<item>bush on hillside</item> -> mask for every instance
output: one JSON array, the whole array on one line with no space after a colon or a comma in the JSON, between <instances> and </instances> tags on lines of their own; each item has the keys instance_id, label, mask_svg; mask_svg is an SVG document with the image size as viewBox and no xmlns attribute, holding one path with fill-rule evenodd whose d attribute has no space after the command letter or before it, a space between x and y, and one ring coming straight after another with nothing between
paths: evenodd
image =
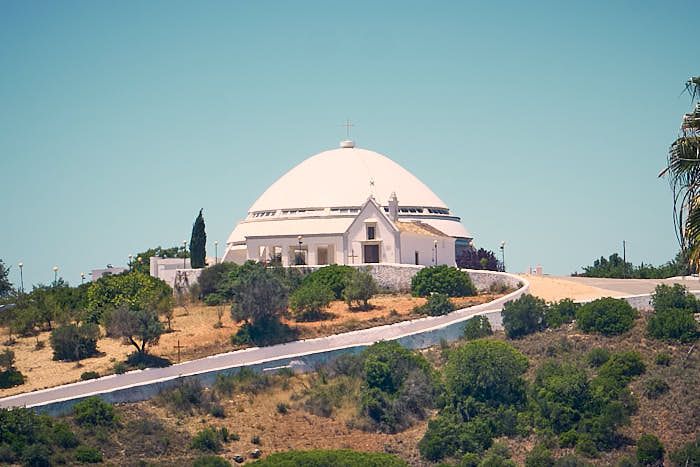
<instances>
[{"instance_id":1,"label":"bush on hillside","mask_svg":"<svg viewBox=\"0 0 700 467\"><path fill-rule=\"evenodd\" d=\"M219 452L222 447L222 438L220 432L211 428L206 428L199 431L193 438L191 442L191 448L202 451Z\"/></svg>"},{"instance_id":2,"label":"bush on hillside","mask_svg":"<svg viewBox=\"0 0 700 467\"><path fill-rule=\"evenodd\" d=\"M417 312L431 316L439 316L447 314L454 310L454 305L450 300L448 296L444 294L436 293L429 296L427 302L423 305L417 308Z\"/></svg>"},{"instance_id":3,"label":"bush on hillside","mask_svg":"<svg viewBox=\"0 0 700 467\"><path fill-rule=\"evenodd\" d=\"M619 353L613 354L609 360L599 368L598 375L599 378L612 378L620 382L624 385L628 384L633 377L643 374L646 370L646 366L640 354L636 351L627 351Z\"/></svg>"},{"instance_id":4,"label":"bush on hillside","mask_svg":"<svg viewBox=\"0 0 700 467\"><path fill-rule=\"evenodd\" d=\"M11 387L21 385L24 383L25 379L24 375L14 367L15 359L15 355L13 351L9 349L6 349L0 353L0 368L2 369L0 372L0 389L10 388Z\"/></svg>"},{"instance_id":5,"label":"bush on hillside","mask_svg":"<svg viewBox=\"0 0 700 467\"><path fill-rule=\"evenodd\" d=\"M231 463L220 457L212 455L208 455L206 456L202 456L194 460L193 467L231 467Z\"/></svg>"},{"instance_id":6,"label":"bush on hillside","mask_svg":"<svg viewBox=\"0 0 700 467\"><path fill-rule=\"evenodd\" d=\"M477 295L477 291L470 278L467 273L456 268L445 265L422 268L412 279L411 285L412 295L426 297L433 293L445 294L451 297L473 296Z\"/></svg>"},{"instance_id":7,"label":"bush on hillside","mask_svg":"<svg viewBox=\"0 0 700 467\"><path fill-rule=\"evenodd\" d=\"M231 262L223 262L204 268L198 278L197 283L199 284L201 297L206 300L206 298L212 294L219 294L226 290L228 281L230 280L230 275L236 271L239 266L235 263Z\"/></svg>"},{"instance_id":8,"label":"bush on hillside","mask_svg":"<svg viewBox=\"0 0 700 467\"><path fill-rule=\"evenodd\" d=\"M677 341L684 343L695 342L700 335L698 328L698 324L695 319L693 312L689 309L671 308L660 312L656 312L649 317L646 330L648 335L653 338L662 340Z\"/></svg>"},{"instance_id":9,"label":"bush on hillside","mask_svg":"<svg viewBox=\"0 0 700 467\"><path fill-rule=\"evenodd\" d=\"M601 366L607 362L610 358L611 354L608 349L604 348L597 347L590 350L586 356L586 360L591 367L597 368Z\"/></svg>"},{"instance_id":10,"label":"bush on hillside","mask_svg":"<svg viewBox=\"0 0 700 467\"><path fill-rule=\"evenodd\" d=\"M351 308L357 308L365 310L370 309L369 301L379 290L378 286L375 280L368 270L361 270L353 268L352 272L347 275L345 279L345 285L343 297L347 304Z\"/></svg>"},{"instance_id":11,"label":"bush on hillside","mask_svg":"<svg viewBox=\"0 0 700 467\"><path fill-rule=\"evenodd\" d=\"M623 300L607 297L598 299L583 305L576 311L577 326L583 331L588 333L597 332L608 336L613 335L617 335L627 331L633 326L634 319L637 317L637 313L627 302Z\"/></svg>"},{"instance_id":12,"label":"bush on hillside","mask_svg":"<svg viewBox=\"0 0 700 467\"><path fill-rule=\"evenodd\" d=\"M488 319L484 316L477 316L470 319L465 322L463 335L465 339L472 340L486 337L493 334L492 328Z\"/></svg>"},{"instance_id":13,"label":"bush on hillside","mask_svg":"<svg viewBox=\"0 0 700 467\"><path fill-rule=\"evenodd\" d=\"M299 321L312 321L326 318L329 314L324 311L329 305L334 298L332 290L326 285L320 282L310 282L298 288L290 297L289 301L290 307L295 314L295 318Z\"/></svg>"},{"instance_id":14,"label":"bush on hillside","mask_svg":"<svg viewBox=\"0 0 700 467\"><path fill-rule=\"evenodd\" d=\"M215 293L208 294L204 299L205 304L208 306L217 306L224 305L225 303L225 297L220 294L215 292Z\"/></svg>"},{"instance_id":15,"label":"bush on hillside","mask_svg":"<svg viewBox=\"0 0 700 467\"><path fill-rule=\"evenodd\" d=\"M332 290L335 299L339 300L343 299L343 292L345 288L345 284L352 272L354 268L350 266L336 265L329 265L311 272L303 278L302 285L304 286L314 284L324 285Z\"/></svg>"},{"instance_id":16,"label":"bush on hillside","mask_svg":"<svg viewBox=\"0 0 700 467\"><path fill-rule=\"evenodd\" d=\"M528 294L521 297L515 300L505 303L502 312L503 325L507 337L513 339L520 338L526 335L543 330L546 326L545 318L546 304L544 300Z\"/></svg>"},{"instance_id":17,"label":"bush on hillside","mask_svg":"<svg viewBox=\"0 0 700 467\"><path fill-rule=\"evenodd\" d=\"M680 448L670 453L670 458L674 466L678 467L695 466L700 466L700 436L695 440L697 441L687 443Z\"/></svg>"},{"instance_id":18,"label":"bush on hillside","mask_svg":"<svg viewBox=\"0 0 700 467\"><path fill-rule=\"evenodd\" d=\"M655 466L662 465L665 451L663 445L656 436L649 434L645 434L640 437L637 443L636 457L641 466Z\"/></svg>"},{"instance_id":19,"label":"bush on hillside","mask_svg":"<svg viewBox=\"0 0 700 467\"><path fill-rule=\"evenodd\" d=\"M661 366L669 366L671 362L671 357L668 353L661 352L656 355L655 362L655 364Z\"/></svg>"},{"instance_id":20,"label":"bush on hillside","mask_svg":"<svg viewBox=\"0 0 700 467\"><path fill-rule=\"evenodd\" d=\"M644 388L644 394L647 398L651 399L655 399L668 392L670 387L665 381L659 378L654 378L646 381Z\"/></svg>"},{"instance_id":21,"label":"bush on hillside","mask_svg":"<svg viewBox=\"0 0 700 467\"><path fill-rule=\"evenodd\" d=\"M73 406L73 413L75 420L79 425L88 426L101 426L110 427L116 425L118 417L114 412L114 407L104 402L98 397L90 397Z\"/></svg>"},{"instance_id":22,"label":"bush on hillside","mask_svg":"<svg viewBox=\"0 0 700 467\"><path fill-rule=\"evenodd\" d=\"M673 309L681 309L688 310L694 313L700 312L700 301L692 294L687 291L686 287L680 284L675 284L672 286L661 284L656 287L651 299L652 305L656 312L661 312Z\"/></svg>"},{"instance_id":23,"label":"bush on hillside","mask_svg":"<svg viewBox=\"0 0 700 467\"><path fill-rule=\"evenodd\" d=\"M525 462L526 467L553 467L555 462L554 458L550 450L541 444L537 444L528 453L526 457Z\"/></svg>"},{"instance_id":24,"label":"bush on hillside","mask_svg":"<svg viewBox=\"0 0 700 467\"><path fill-rule=\"evenodd\" d=\"M63 325L56 328L51 332L50 339L50 344L53 350L53 360L60 360L77 361L97 354L97 341L99 337L99 329L98 325L90 323L84 323L79 326L72 324Z\"/></svg>"},{"instance_id":25,"label":"bush on hillside","mask_svg":"<svg viewBox=\"0 0 700 467\"><path fill-rule=\"evenodd\" d=\"M571 323L575 318L576 311L580 306L580 304L576 303L572 300L568 298L548 305L545 311L545 321L548 328L557 328L565 323Z\"/></svg>"},{"instance_id":26,"label":"bush on hillside","mask_svg":"<svg viewBox=\"0 0 700 467\"><path fill-rule=\"evenodd\" d=\"M85 446L79 446L75 452L75 459L79 462L84 464L93 463L99 463L103 461L102 455L99 450L93 447Z\"/></svg>"},{"instance_id":27,"label":"bush on hillside","mask_svg":"<svg viewBox=\"0 0 700 467\"><path fill-rule=\"evenodd\" d=\"M87 380L96 379L100 377L98 372L92 371L86 371L88 372L83 372L81 375L81 380Z\"/></svg>"},{"instance_id":28,"label":"bush on hillside","mask_svg":"<svg viewBox=\"0 0 700 467\"><path fill-rule=\"evenodd\" d=\"M396 456L384 453L373 453L361 452L344 449L342 450L322 450L300 451L292 451L276 453L269 455L262 460L258 460L248 465L251 467L296 466L332 466L355 467L405 467L407 464Z\"/></svg>"}]
</instances>

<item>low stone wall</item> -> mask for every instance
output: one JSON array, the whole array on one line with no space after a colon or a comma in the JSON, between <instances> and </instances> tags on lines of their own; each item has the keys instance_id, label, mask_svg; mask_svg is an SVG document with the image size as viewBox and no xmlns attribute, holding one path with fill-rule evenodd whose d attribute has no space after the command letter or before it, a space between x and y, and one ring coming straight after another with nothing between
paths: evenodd
<instances>
[{"instance_id":1,"label":"low stone wall","mask_svg":"<svg viewBox=\"0 0 700 467\"><path fill-rule=\"evenodd\" d=\"M522 278L508 273L502 272L482 270L463 269L463 271L467 272L478 291L485 291L490 289L494 285L502 284L509 288L514 289L520 288L525 282Z\"/></svg>"}]
</instances>

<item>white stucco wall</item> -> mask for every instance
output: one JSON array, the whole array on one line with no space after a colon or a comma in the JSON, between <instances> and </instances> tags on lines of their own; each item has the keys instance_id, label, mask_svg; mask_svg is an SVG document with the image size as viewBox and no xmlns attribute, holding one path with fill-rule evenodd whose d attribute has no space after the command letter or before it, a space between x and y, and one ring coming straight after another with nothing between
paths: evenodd
<instances>
[{"instance_id":1,"label":"white stucco wall","mask_svg":"<svg viewBox=\"0 0 700 467\"><path fill-rule=\"evenodd\" d=\"M282 252L282 263L285 267L290 265L290 250L299 250L299 245L298 236L278 236L276 237L249 237L247 240L247 259L259 261L270 261L269 253L266 257L260 257L260 251L261 247L266 247L271 252L275 246L281 248ZM308 265L314 265L318 264L318 246L331 246L332 251L328 259L328 264L343 264L343 239L342 235L302 235L302 247L306 252Z\"/></svg>"},{"instance_id":2,"label":"white stucco wall","mask_svg":"<svg viewBox=\"0 0 700 467\"><path fill-rule=\"evenodd\" d=\"M437 258L437 264L445 264L451 266L455 266L455 239L450 237L429 237L410 232L401 232L400 236L401 256L401 263L415 265L415 252L419 251L419 264L425 266L430 266L434 265L435 252L434 241L438 239Z\"/></svg>"},{"instance_id":3,"label":"white stucco wall","mask_svg":"<svg viewBox=\"0 0 700 467\"><path fill-rule=\"evenodd\" d=\"M364 208L350 226L345 235L345 255L346 259L344 263L350 265L364 262L363 251L363 244L371 244L373 241L368 241L366 227L369 220L375 221L376 227L375 239L379 245L380 263L396 263L400 261L397 242L398 240L398 232L381 210L377 208L375 204L370 202ZM357 256L354 260L348 256L352 253Z\"/></svg>"}]
</instances>

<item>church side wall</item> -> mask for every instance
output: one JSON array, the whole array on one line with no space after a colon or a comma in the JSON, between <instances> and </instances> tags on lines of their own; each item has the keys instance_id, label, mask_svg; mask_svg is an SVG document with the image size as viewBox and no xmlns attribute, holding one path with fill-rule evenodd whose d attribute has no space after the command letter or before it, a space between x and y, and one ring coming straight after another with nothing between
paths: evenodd
<instances>
[{"instance_id":1,"label":"church side wall","mask_svg":"<svg viewBox=\"0 0 700 467\"><path fill-rule=\"evenodd\" d=\"M418 252L419 260L419 264L425 266L433 266L435 259L435 254L434 241L436 238L423 235L419 235L411 232L401 232L401 263L409 265L415 265L415 253ZM438 238L437 260L438 264L446 264L450 266L455 266L455 254L454 239L449 237Z\"/></svg>"}]
</instances>

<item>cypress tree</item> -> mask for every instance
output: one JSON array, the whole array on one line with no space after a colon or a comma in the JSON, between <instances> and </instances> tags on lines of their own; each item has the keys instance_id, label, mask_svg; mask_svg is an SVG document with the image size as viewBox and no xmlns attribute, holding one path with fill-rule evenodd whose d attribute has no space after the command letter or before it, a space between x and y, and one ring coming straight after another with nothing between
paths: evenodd
<instances>
[{"instance_id":1,"label":"cypress tree","mask_svg":"<svg viewBox=\"0 0 700 467\"><path fill-rule=\"evenodd\" d=\"M201 268L205 267L206 243L206 238L205 225L202 213L202 209L201 209L194 223L190 242L190 246L191 268Z\"/></svg>"}]
</instances>

